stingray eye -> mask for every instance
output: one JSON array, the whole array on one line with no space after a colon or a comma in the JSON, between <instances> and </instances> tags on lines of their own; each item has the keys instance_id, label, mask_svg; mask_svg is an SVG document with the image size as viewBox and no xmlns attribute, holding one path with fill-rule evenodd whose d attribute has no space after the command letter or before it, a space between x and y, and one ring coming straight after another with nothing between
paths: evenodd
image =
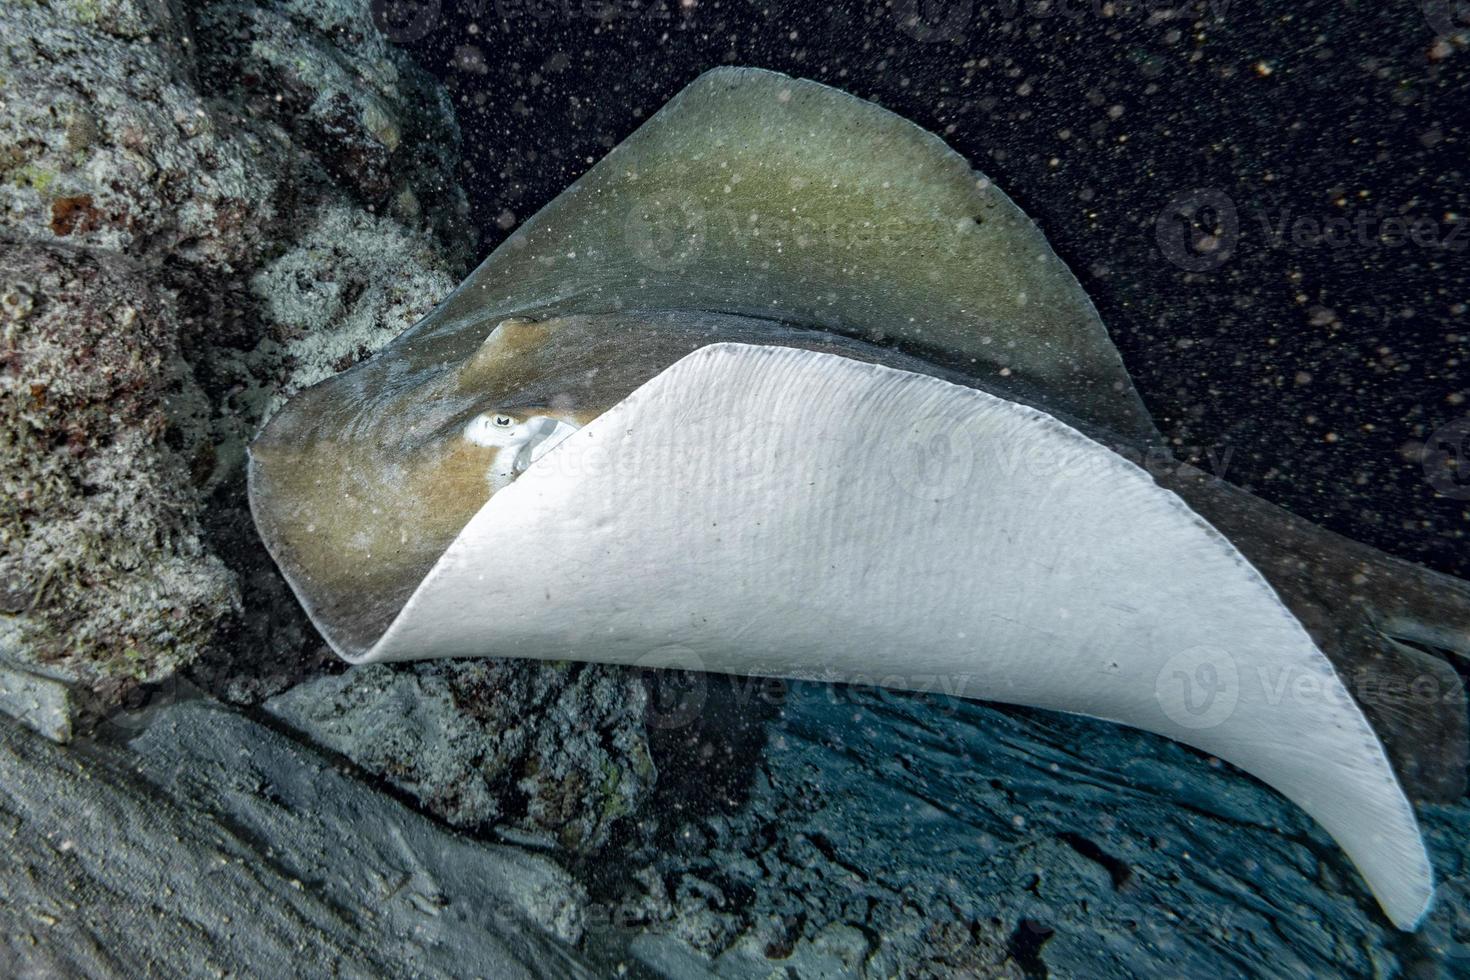
<instances>
[{"instance_id":1,"label":"stingray eye","mask_svg":"<svg viewBox=\"0 0 1470 980\"><path fill-rule=\"evenodd\" d=\"M513 414L497 412L488 412L477 415L469 421L463 432L463 437L473 444L490 447L503 447L511 437L518 423L518 418Z\"/></svg>"}]
</instances>

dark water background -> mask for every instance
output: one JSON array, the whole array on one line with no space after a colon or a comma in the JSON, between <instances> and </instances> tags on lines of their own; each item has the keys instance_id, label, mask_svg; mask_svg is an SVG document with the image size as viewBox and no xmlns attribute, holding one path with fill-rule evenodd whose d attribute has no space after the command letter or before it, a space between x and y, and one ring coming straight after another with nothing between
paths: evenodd
<instances>
[{"instance_id":1,"label":"dark water background","mask_svg":"<svg viewBox=\"0 0 1470 980\"><path fill-rule=\"evenodd\" d=\"M639 3L622 0L383 0L378 21L451 88L464 133L465 177L486 253L702 71L722 63L761 66L823 81L882 104L938 134L996 181L1033 217L1091 294L1163 432L1217 473L1336 531L1445 571L1470 577L1470 431L1470 51L1448 39L1470 24L1470 4L1459 0L1323 0L1301 3L1236 0L916 0L831 4L786 0L709 0Z\"/></svg>"}]
</instances>

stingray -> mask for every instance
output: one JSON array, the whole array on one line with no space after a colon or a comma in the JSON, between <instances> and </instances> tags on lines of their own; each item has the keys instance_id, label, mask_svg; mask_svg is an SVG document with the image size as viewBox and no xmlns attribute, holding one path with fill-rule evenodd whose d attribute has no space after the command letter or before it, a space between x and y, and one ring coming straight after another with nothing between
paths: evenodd
<instances>
[{"instance_id":1,"label":"stingray","mask_svg":"<svg viewBox=\"0 0 1470 980\"><path fill-rule=\"evenodd\" d=\"M937 676L961 696L1079 713L1156 732L1228 761L1272 786L1315 818L1349 855L1392 923L1413 929L1430 905L1434 879L1410 798L1452 799L1464 792L1466 717L1455 659L1470 652L1470 587L1338 537L1188 466L1139 467L1139 453L1162 452L1161 439L1090 300L1034 224L1002 191L935 136L879 107L817 83L754 69L720 68L700 77L501 245L446 301L369 360L296 395L250 447L249 494L259 533L311 618L336 653L355 663L482 655L573 660L835 681L866 676L894 688L929 689Z\"/></svg>"}]
</instances>

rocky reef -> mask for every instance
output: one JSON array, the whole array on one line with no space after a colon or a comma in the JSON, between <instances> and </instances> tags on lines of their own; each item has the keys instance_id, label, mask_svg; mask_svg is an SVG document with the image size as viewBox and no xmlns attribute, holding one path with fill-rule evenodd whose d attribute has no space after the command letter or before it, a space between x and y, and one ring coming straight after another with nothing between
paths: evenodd
<instances>
[{"instance_id":1,"label":"rocky reef","mask_svg":"<svg viewBox=\"0 0 1470 980\"><path fill-rule=\"evenodd\" d=\"M763 748L750 756L739 798L711 794L666 833L627 886L594 898L588 926L630 938L631 954L673 976L752 977L783 968L789 976L1230 977L1343 975L1453 976L1470 967L1464 884L1470 869L1470 806L1423 807L1424 830L1442 883L1440 901L1418 934L1400 934L1382 919L1355 872L1320 828L1288 801L1230 766L1162 738L1089 719L874 689L805 683L769 685L712 677L708 684L749 718L765 712ZM682 777L697 782L731 778L725 761L696 762Z\"/></svg>"},{"instance_id":2,"label":"rocky reef","mask_svg":"<svg viewBox=\"0 0 1470 980\"><path fill-rule=\"evenodd\" d=\"M180 354L182 326L176 292L153 282L128 255L31 240L0 251L6 370L0 376L8 417L0 430L1 533L6 547L0 559L0 605L32 626L17 646L33 661L90 679L107 697L118 684L164 680L198 655L224 618L240 611L235 577L203 541L195 476L208 462L208 403Z\"/></svg>"},{"instance_id":3,"label":"rocky reef","mask_svg":"<svg viewBox=\"0 0 1470 980\"><path fill-rule=\"evenodd\" d=\"M453 826L490 831L529 846L558 850L572 858L596 854L609 844L620 823L630 824L651 798L656 775L644 722L646 691L634 672L582 664L545 665L503 660L435 661L409 668L372 665L301 684L267 703L267 710L297 730L383 778Z\"/></svg>"},{"instance_id":4,"label":"rocky reef","mask_svg":"<svg viewBox=\"0 0 1470 980\"><path fill-rule=\"evenodd\" d=\"M494 661L373 668L311 678L337 668L257 540L243 492L244 445L289 395L366 357L436 305L468 271L476 241L457 176L459 133L444 91L380 35L367 0L178 4L164 0L6 3L0 10L0 373L0 711L58 742L81 738L74 761L3 725L14 746L0 813L43 837L66 825L96 865L79 877L39 851L0 870L10 908L53 908L68 887L137 897L147 856L167 847L136 828L149 790L118 775L145 746L176 752L200 725L238 739L237 751L268 754L281 738L223 709L153 728L127 751L115 745L160 709L171 719L202 694L247 708L297 684L270 709L310 739L357 762L356 779L316 785L321 807L404 814L385 786L456 828L504 835L572 861L604 850L644 807L656 777L643 725L644 687L634 674L593 667ZM125 940L129 920L76 911L3 955L16 969L92 969L140 962L172 963L199 944ZM279 959L290 921L252 921L263 933L247 941L205 892L176 883L179 909L192 903L223 955L264 968ZM286 917L340 966L409 954L364 951L355 932L371 926L320 918L320 907ZM157 830L174 838L218 836L213 821L243 819L226 804L201 813L195 786ZM234 897L246 905L280 900L280 883L254 876ZM118 830L61 819L68 806L100 807L119 819ZM317 871L342 883L353 856L322 843ZM444 955L453 958L441 889L413 899L437 918ZM269 823L257 829L276 866L292 828ZM564 946L580 906L569 889L559 925L542 922ZM443 831L432 849L460 848L473 868L481 846ZM493 901L508 888L503 875L466 891ZM291 766L318 766L288 752L270 782L280 790ZM537 961L524 942L491 964ZM403 815L382 821L388 834L407 833ZM306 904L350 900L310 891ZM112 849L128 856L110 870L102 858ZM109 951L101 960L84 952L92 940ZM175 759L158 777L193 766ZM15 873L40 889L16 890ZM516 930L492 928L497 943Z\"/></svg>"},{"instance_id":5,"label":"rocky reef","mask_svg":"<svg viewBox=\"0 0 1470 980\"><path fill-rule=\"evenodd\" d=\"M136 0L7 3L0 11L0 235L0 357L5 416L0 422L0 608L15 628L6 656L73 682L106 707L196 664L237 698L282 685L316 644L250 533L240 486L244 444L265 416L289 393L365 356L433 306L468 268L473 241L455 174L458 132L442 90L380 37L366 3L182 4ZM248 667L232 653L246 637L252 642Z\"/></svg>"},{"instance_id":6,"label":"rocky reef","mask_svg":"<svg viewBox=\"0 0 1470 980\"><path fill-rule=\"evenodd\" d=\"M572 946L583 934L583 893L566 873L544 858L463 839L333 768L327 759L233 712L198 701L165 707L129 745L95 744L63 749L0 722L0 816L7 829L6 855L0 870L6 901L0 904L0 974L11 977L170 975L593 977Z\"/></svg>"}]
</instances>

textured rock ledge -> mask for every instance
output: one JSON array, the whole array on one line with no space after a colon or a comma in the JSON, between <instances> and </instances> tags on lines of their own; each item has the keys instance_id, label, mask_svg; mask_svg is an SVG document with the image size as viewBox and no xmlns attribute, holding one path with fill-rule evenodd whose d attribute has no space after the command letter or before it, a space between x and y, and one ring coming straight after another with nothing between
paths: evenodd
<instances>
[{"instance_id":1,"label":"textured rock ledge","mask_svg":"<svg viewBox=\"0 0 1470 980\"><path fill-rule=\"evenodd\" d=\"M1441 885L1437 906L1419 934L1400 934L1385 921L1342 851L1301 811L1254 779L1175 743L1129 729L1075 717L857 688L793 685L709 677L706 700L774 710L763 748L748 751L738 774L719 759L662 776L691 786L744 786L738 793L655 799L655 809L685 808L686 821L670 825L643 868L597 897L588 912L590 928L631 939L631 954L669 976L764 977L776 970L791 976L1050 976L1054 977L1459 976L1470 969L1470 805L1423 807L1420 814Z\"/></svg>"},{"instance_id":2,"label":"textured rock ledge","mask_svg":"<svg viewBox=\"0 0 1470 980\"><path fill-rule=\"evenodd\" d=\"M633 829L579 871L590 891L584 952L601 965L632 964L663 977L1003 977L1346 975L1454 976L1470 968L1470 805L1425 807L1422 818L1442 887L1438 905L1420 934L1400 934L1385 921L1341 850L1303 813L1257 781L1175 743L1109 724L1060 715L857 688L671 673L649 706L649 747L659 778ZM465 661L413 669L377 667L304 684L270 706L302 731L357 759L438 813L447 797L462 808L495 736L476 727L452 694L494 675L494 662Z\"/></svg>"},{"instance_id":3,"label":"textured rock ledge","mask_svg":"<svg viewBox=\"0 0 1470 980\"><path fill-rule=\"evenodd\" d=\"M96 744L63 749L0 719L0 826L7 838L0 876L0 973L10 976L254 975L592 977L571 945L581 934L582 895L564 872L542 858L461 838L334 768L328 760L225 708L192 701L160 710L127 750Z\"/></svg>"}]
</instances>

